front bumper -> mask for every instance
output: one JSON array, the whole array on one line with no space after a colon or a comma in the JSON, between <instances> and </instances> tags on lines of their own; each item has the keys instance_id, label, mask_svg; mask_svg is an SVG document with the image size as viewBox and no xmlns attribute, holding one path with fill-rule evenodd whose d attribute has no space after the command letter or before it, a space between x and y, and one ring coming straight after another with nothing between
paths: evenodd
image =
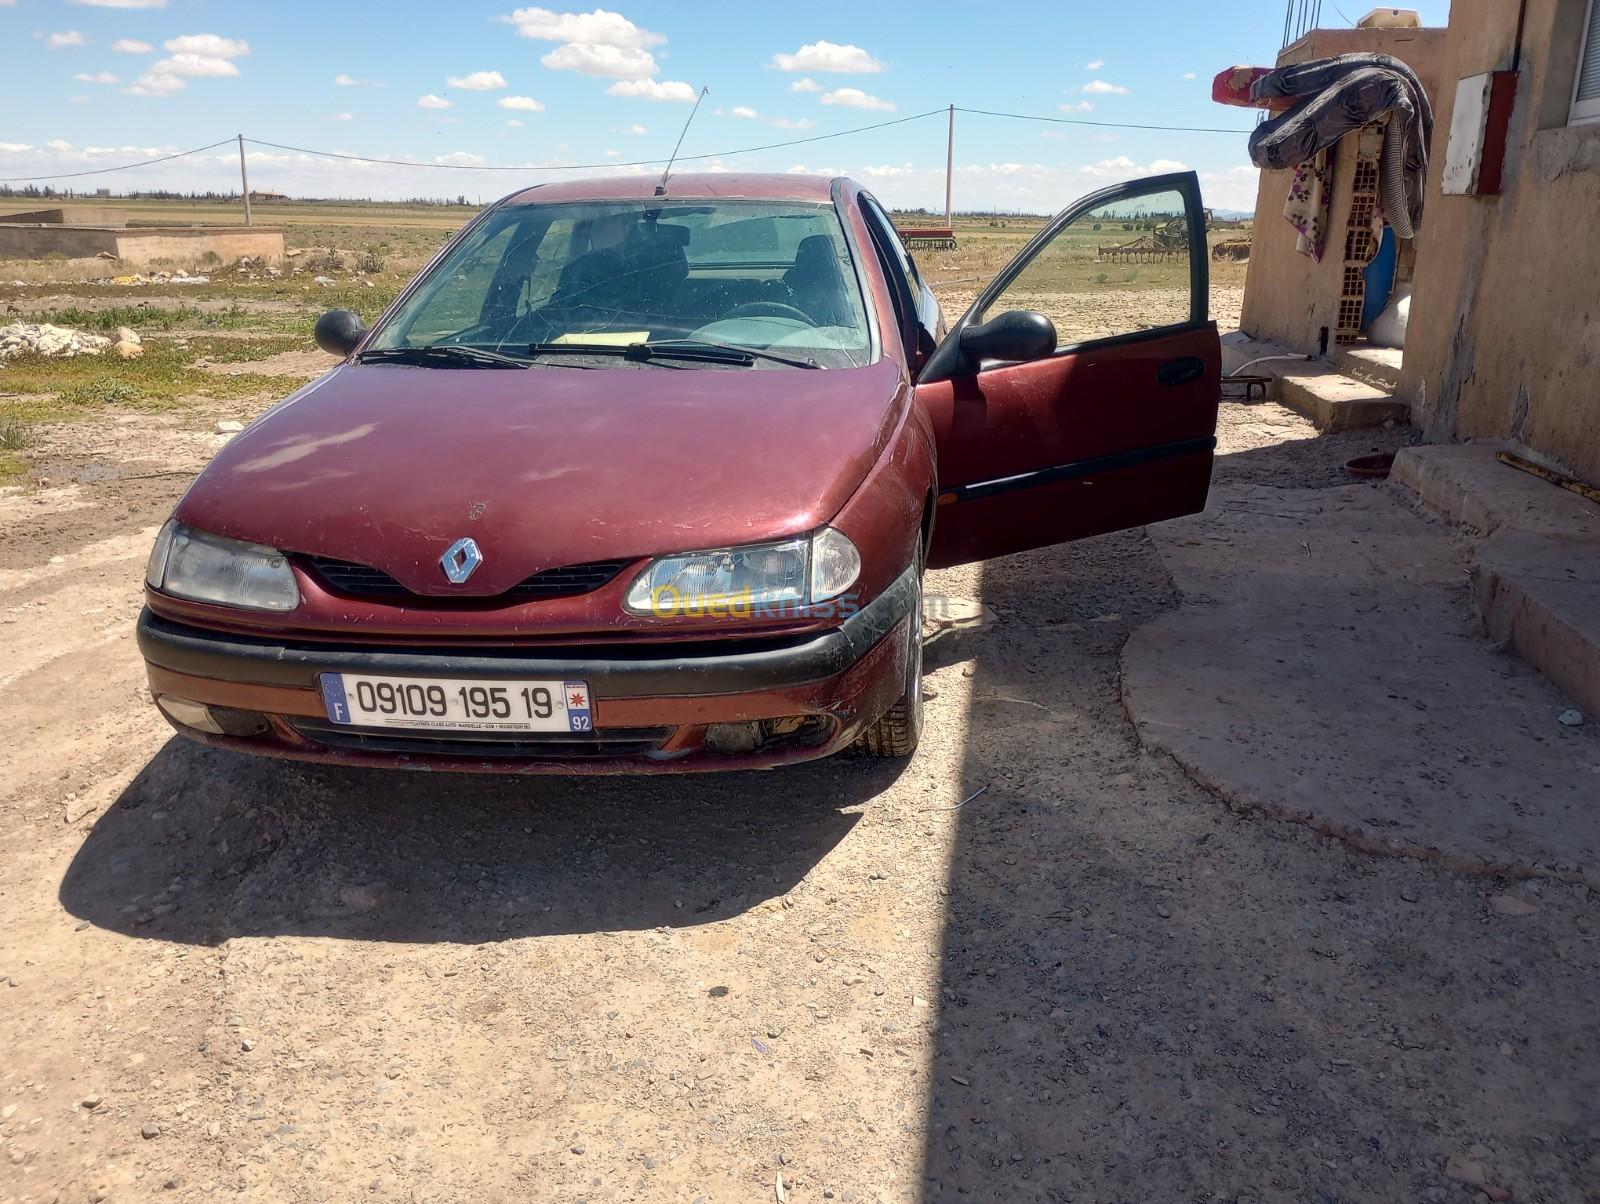
<instances>
[{"instance_id":1,"label":"front bumper","mask_svg":"<svg viewBox=\"0 0 1600 1204\"><path fill-rule=\"evenodd\" d=\"M269 755L380 766L527 773L575 773L677 771L765 767L827 755L845 746L898 700L906 680L905 639L890 638L905 624L917 592L910 568L871 602L827 632L784 641L751 637L724 641L710 649L692 642L600 647L490 648L367 647L289 642L217 632L142 612L136 629L153 693L264 715L269 729L256 736L218 736L175 725L181 733L210 744ZM318 683L322 672L494 679L582 679L588 682L595 710L592 736L483 739L461 733L415 733L329 724ZM787 727L799 716L806 720L796 731L780 732L748 753L718 753L704 743L707 725L765 720Z\"/></svg>"}]
</instances>

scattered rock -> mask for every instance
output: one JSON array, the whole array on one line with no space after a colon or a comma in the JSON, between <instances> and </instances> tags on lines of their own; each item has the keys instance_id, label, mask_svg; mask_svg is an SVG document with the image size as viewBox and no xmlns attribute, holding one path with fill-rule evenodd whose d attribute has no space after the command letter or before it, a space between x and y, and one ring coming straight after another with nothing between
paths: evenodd
<instances>
[{"instance_id":1,"label":"scattered rock","mask_svg":"<svg viewBox=\"0 0 1600 1204\"><path fill-rule=\"evenodd\" d=\"M250 1038L243 1038L240 1043L240 1048L242 1052L252 1052L256 1047L256 1042Z\"/></svg>"},{"instance_id":2,"label":"scattered rock","mask_svg":"<svg viewBox=\"0 0 1600 1204\"><path fill-rule=\"evenodd\" d=\"M152 1140L160 1136L161 1131L157 1125L152 1122L147 1122L141 1126L141 1136L146 1140Z\"/></svg>"},{"instance_id":3,"label":"scattered rock","mask_svg":"<svg viewBox=\"0 0 1600 1204\"><path fill-rule=\"evenodd\" d=\"M244 423L237 420L220 420L215 424L214 431L218 434L227 434L238 433L244 429Z\"/></svg>"},{"instance_id":4,"label":"scattered rock","mask_svg":"<svg viewBox=\"0 0 1600 1204\"><path fill-rule=\"evenodd\" d=\"M111 339L49 324L14 323L0 328L0 360L19 355L28 354L51 358L71 358L84 355L99 355L112 345Z\"/></svg>"},{"instance_id":5,"label":"scattered rock","mask_svg":"<svg viewBox=\"0 0 1600 1204\"><path fill-rule=\"evenodd\" d=\"M585 1151L585 1146L581 1143L575 1143L569 1148L574 1155L582 1155Z\"/></svg>"},{"instance_id":6,"label":"scattered rock","mask_svg":"<svg viewBox=\"0 0 1600 1204\"><path fill-rule=\"evenodd\" d=\"M1540 911L1538 904L1521 897L1505 894L1498 894L1491 897L1489 906L1499 915L1510 917L1524 917Z\"/></svg>"},{"instance_id":7,"label":"scattered rock","mask_svg":"<svg viewBox=\"0 0 1600 1204\"><path fill-rule=\"evenodd\" d=\"M16 1113L19 1107L14 1104L9 1104L0 1109L0 1121L10 1120Z\"/></svg>"},{"instance_id":8,"label":"scattered rock","mask_svg":"<svg viewBox=\"0 0 1600 1204\"><path fill-rule=\"evenodd\" d=\"M142 344L142 337L132 328L124 326L117 328L114 341L122 343Z\"/></svg>"},{"instance_id":9,"label":"scattered rock","mask_svg":"<svg viewBox=\"0 0 1600 1204\"><path fill-rule=\"evenodd\" d=\"M1561 713L1558 717L1558 722L1565 726L1572 727L1580 726L1586 721L1583 713L1575 708L1569 708Z\"/></svg>"},{"instance_id":10,"label":"scattered rock","mask_svg":"<svg viewBox=\"0 0 1600 1204\"><path fill-rule=\"evenodd\" d=\"M83 1108L91 1111L98 1108L103 1101L103 1097L98 1094L90 1094L82 1098L80 1103Z\"/></svg>"},{"instance_id":11,"label":"scattered rock","mask_svg":"<svg viewBox=\"0 0 1600 1204\"><path fill-rule=\"evenodd\" d=\"M1487 1181L1487 1173L1485 1167L1479 1162L1460 1155L1453 1155L1448 1159L1444 1169L1445 1176L1453 1181L1467 1184L1476 1187L1482 1187Z\"/></svg>"},{"instance_id":12,"label":"scattered rock","mask_svg":"<svg viewBox=\"0 0 1600 1204\"><path fill-rule=\"evenodd\" d=\"M122 359L132 359L141 358L144 353L142 345L134 342L118 341L112 345L112 351Z\"/></svg>"}]
</instances>

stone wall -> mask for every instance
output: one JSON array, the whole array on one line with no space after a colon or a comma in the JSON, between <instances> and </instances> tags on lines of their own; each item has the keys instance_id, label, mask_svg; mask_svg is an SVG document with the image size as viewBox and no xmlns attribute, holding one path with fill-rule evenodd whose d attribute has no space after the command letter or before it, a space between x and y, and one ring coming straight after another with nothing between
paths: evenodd
<instances>
[{"instance_id":1,"label":"stone wall","mask_svg":"<svg viewBox=\"0 0 1600 1204\"><path fill-rule=\"evenodd\" d=\"M90 258L108 252L127 266L142 267L161 262L187 266L199 265L210 254L227 263L246 256L256 257L271 265L281 264L285 255L282 229L273 227L190 227L122 228L72 226L47 224L25 225L0 222L0 258L39 259L58 254L67 258Z\"/></svg>"}]
</instances>

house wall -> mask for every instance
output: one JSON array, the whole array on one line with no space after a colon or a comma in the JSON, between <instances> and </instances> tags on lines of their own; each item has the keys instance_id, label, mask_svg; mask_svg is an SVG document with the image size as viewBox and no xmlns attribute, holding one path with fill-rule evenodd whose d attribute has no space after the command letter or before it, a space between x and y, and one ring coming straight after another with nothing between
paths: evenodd
<instances>
[{"instance_id":1,"label":"house wall","mask_svg":"<svg viewBox=\"0 0 1600 1204\"><path fill-rule=\"evenodd\" d=\"M1446 70L1450 83L1436 102L1436 130L1400 391L1412 403L1414 420L1433 441L1487 437L1512 439L1590 482L1600 481L1600 241L1593 224L1600 211L1600 124L1566 127L1585 0L1528 0L1517 91L1508 137L1503 192L1499 197L1445 196L1439 189L1456 79L1490 70L1510 68L1515 48L1517 4L1496 0L1452 0Z\"/></svg>"},{"instance_id":2,"label":"house wall","mask_svg":"<svg viewBox=\"0 0 1600 1204\"><path fill-rule=\"evenodd\" d=\"M1240 327L1255 338L1274 340L1304 354L1318 351L1320 328L1334 329L1342 283L1342 257L1354 172L1354 155L1343 143L1334 150L1334 172L1329 235L1323 260L1319 263L1295 251L1297 233L1282 215L1292 173L1286 170L1261 171L1250 265ZM1283 49L1276 63L1281 66L1352 52L1385 53L1406 62L1417 75L1436 111L1445 75L1446 29L1431 28L1406 30L1318 29Z\"/></svg>"}]
</instances>

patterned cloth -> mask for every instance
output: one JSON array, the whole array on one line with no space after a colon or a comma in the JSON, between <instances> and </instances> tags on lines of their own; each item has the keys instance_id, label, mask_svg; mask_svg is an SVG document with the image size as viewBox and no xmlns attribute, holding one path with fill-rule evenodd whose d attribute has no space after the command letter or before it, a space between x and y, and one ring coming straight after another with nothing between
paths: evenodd
<instances>
[{"instance_id":1,"label":"patterned cloth","mask_svg":"<svg viewBox=\"0 0 1600 1204\"><path fill-rule=\"evenodd\" d=\"M1325 249L1329 226L1332 186L1332 171L1329 149L1322 149L1312 160L1300 163L1294 168L1284 215L1298 232L1296 250L1320 263Z\"/></svg>"}]
</instances>

